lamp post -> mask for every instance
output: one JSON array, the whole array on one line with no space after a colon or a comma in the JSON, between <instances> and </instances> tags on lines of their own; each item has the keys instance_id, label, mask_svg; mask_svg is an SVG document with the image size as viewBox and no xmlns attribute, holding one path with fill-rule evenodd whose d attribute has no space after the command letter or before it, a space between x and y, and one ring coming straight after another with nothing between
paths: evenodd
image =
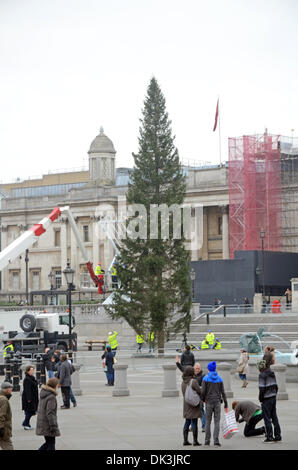
<instances>
[{"instance_id":1,"label":"lamp post","mask_svg":"<svg viewBox=\"0 0 298 470\"><path fill-rule=\"evenodd\" d=\"M190 277L192 281L192 299L194 302L195 294L195 289L194 282L195 284L196 275L195 270L192 268L190 272Z\"/></svg>"},{"instance_id":2,"label":"lamp post","mask_svg":"<svg viewBox=\"0 0 298 470\"><path fill-rule=\"evenodd\" d=\"M264 244L265 232L263 228L261 228L260 233L261 242L262 252L262 294L264 298L265 296L265 285L264 268Z\"/></svg>"},{"instance_id":3,"label":"lamp post","mask_svg":"<svg viewBox=\"0 0 298 470\"><path fill-rule=\"evenodd\" d=\"M53 281L54 275L52 271L50 271L49 275L48 273L48 278L50 282L51 297L50 304L51 305L53 305L53 289L54 289L53 285Z\"/></svg>"},{"instance_id":4,"label":"lamp post","mask_svg":"<svg viewBox=\"0 0 298 470\"><path fill-rule=\"evenodd\" d=\"M71 300L71 292L74 288L73 284L75 271L70 267L70 263L68 262L67 261L67 266L63 272L63 273L65 277L68 288L68 296L69 316L69 352L72 348L72 337L71 339L72 331L72 321Z\"/></svg>"},{"instance_id":5,"label":"lamp post","mask_svg":"<svg viewBox=\"0 0 298 470\"><path fill-rule=\"evenodd\" d=\"M29 303L29 297L28 280L28 268L29 256L28 258L29 251L30 250L26 249L25 254L26 273L26 281L25 279L26 285L26 305L30 304Z\"/></svg>"}]
</instances>

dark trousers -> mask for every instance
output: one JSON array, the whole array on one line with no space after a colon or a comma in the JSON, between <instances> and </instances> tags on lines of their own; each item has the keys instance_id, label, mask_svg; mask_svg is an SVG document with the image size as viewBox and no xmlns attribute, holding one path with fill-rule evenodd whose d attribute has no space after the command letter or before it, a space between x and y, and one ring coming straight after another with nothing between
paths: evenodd
<instances>
[{"instance_id":1,"label":"dark trousers","mask_svg":"<svg viewBox=\"0 0 298 470\"><path fill-rule=\"evenodd\" d=\"M190 424L192 428L192 432L193 431L197 429L197 425L198 419L186 419L185 422L184 427L184 431L188 431L189 429Z\"/></svg>"},{"instance_id":2,"label":"dark trousers","mask_svg":"<svg viewBox=\"0 0 298 470\"><path fill-rule=\"evenodd\" d=\"M55 437L49 436L44 436L45 442L38 450L56 450L55 447Z\"/></svg>"},{"instance_id":3,"label":"dark trousers","mask_svg":"<svg viewBox=\"0 0 298 470\"><path fill-rule=\"evenodd\" d=\"M274 432L274 437L276 438L280 438L281 436L281 431L277 415L276 408L276 397L277 396L264 399L262 405L262 409L266 431L267 438L273 438L273 431L272 426L273 424Z\"/></svg>"},{"instance_id":4,"label":"dark trousers","mask_svg":"<svg viewBox=\"0 0 298 470\"><path fill-rule=\"evenodd\" d=\"M263 429L263 427L262 427L255 429L257 423L263 419L263 415L261 412L260 414L252 417L246 424L244 430L244 436L246 437L250 437L259 435L264 434Z\"/></svg>"},{"instance_id":5,"label":"dark trousers","mask_svg":"<svg viewBox=\"0 0 298 470\"><path fill-rule=\"evenodd\" d=\"M35 412L25 411L25 418L22 424L23 426L30 427L30 420L33 415L35 415L35 413L33 413Z\"/></svg>"},{"instance_id":6,"label":"dark trousers","mask_svg":"<svg viewBox=\"0 0 298 470\"><path fill-rule=\"evenodd\" d=\"M206 413L205 443L206 443L210 444L211 434L211 426L212 416L214 416L214 430L213 434L214 444L216 444L219 442L220 422L221 408L221 404L222 403L218 402L213 403L207 402L206 405L206 409L205 413Z\"/></svg>"},{"instance_id":7,"label":"dark trousers","mask_svg":"<svg viewBox=\"0 0 298 470\"><path fill-rule=\"evenodd\" d=\"M69 409L70 405L70 387L68 386L61 386L61 390L63 399L64 406L68 407Z\"/></svg>"}]
</instances>

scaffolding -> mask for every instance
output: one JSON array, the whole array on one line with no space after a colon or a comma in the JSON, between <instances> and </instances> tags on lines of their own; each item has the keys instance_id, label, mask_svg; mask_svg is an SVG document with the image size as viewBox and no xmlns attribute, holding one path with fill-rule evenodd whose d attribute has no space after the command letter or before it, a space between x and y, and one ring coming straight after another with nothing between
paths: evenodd
<instances>
[{"instance_id":1,"label":"scaffolding","mask_svg":"<svg viewBox=\"0 0 298 470\"><path fill-rule=\"evenodd\" d=\"M280 141L278 135L269 135L266 131L263 135L244 136L229 139L229 218L230 240L230 258L233 258L235 250L255 250L282 251L283 247L282 186L281 161ZM260 235L261 229L266 233L262 243Z\"/></svg>"}]
</instances>

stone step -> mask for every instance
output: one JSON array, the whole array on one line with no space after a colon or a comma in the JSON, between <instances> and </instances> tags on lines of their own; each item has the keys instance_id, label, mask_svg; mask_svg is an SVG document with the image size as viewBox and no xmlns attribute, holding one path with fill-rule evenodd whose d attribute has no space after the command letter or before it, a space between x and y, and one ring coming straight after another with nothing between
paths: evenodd
<instances>
[{"instance_id":1,"label":"stone step","mask_svg":"<svg viewBox=\"0 0 298 470\"><path fill-rule=\"evenodd\" d=\"M289 315L281 314L282 315L274 314L249 314L245 315L228 315L225 317L222 315L209 315L209 324L223 324L246 323L255 323L259 324L270 323L298 323L298 315L296 314ZM191 325L200 324L207 324L207 317L205 316L196 321L192 320Z\"/></svg>"}]
</instances>

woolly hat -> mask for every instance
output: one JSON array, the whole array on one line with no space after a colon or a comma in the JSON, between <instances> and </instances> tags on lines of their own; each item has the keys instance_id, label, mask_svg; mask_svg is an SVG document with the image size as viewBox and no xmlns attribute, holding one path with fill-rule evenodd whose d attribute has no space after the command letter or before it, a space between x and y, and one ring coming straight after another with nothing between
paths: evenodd
<instances>
[{"instance_id":1,"label":"woolly hat","mask_svg":"<svg viewBox=\"0 0 298 470\"><path fill-rule=\"evenodd\" d=\"M216 363L217 362L213 361L209 363L207 367L207 368L210 372L214 372L216 369Z\"/></svg>"},{"instance_id":2,"label":"woolly hat","mask_svg":"<svg viewBox=\"0 0 298 470\"><path fill-rule=\"evenodd\" d=\"M13 388L13 385L10 383L6 381L2 383L1 386L1 390L4 390L9 388Z\"/></svg>"}]
</instances>

